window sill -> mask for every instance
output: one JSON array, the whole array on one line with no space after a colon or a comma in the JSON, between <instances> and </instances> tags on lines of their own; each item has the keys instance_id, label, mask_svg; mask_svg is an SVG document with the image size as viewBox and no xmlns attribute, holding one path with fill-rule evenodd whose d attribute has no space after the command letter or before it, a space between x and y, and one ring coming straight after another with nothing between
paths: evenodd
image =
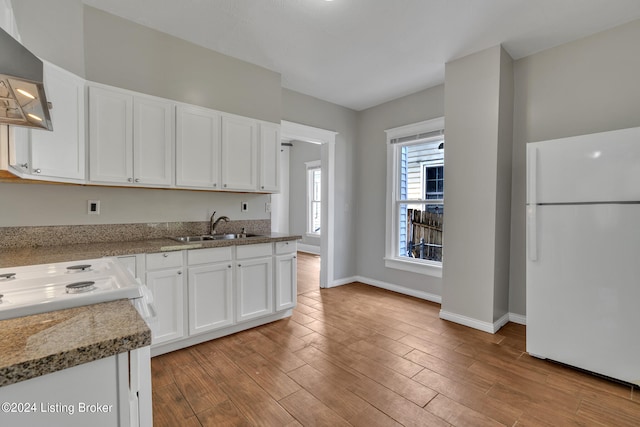
<instances>
[{"instance_id":1,"label":"window sill","mask_svg":"<svg viewBox=\"0 0 640 427\"><path fill-rule=\"evenodd\" d=\"M316 238L321 238L321 234L319 233L305 233L306 238L307 237Z\"/></svg>"},{"instance_id":2,"label":"window sill","mask_svg":"<svg viewBox=\"0 0 640 427\"><path fill-rule=\"evenodd\" d=\"M416 261L412 261L395 258L385 258L385 267L421 274L441 278L442 276L442 264L430 263L429 264Z\"/></svg>"}]
</instances>

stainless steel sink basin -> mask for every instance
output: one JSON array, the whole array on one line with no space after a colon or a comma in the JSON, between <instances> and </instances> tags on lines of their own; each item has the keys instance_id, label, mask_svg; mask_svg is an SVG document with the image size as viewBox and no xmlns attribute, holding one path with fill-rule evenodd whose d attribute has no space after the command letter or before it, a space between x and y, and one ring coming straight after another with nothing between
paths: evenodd
<instances>
[{"instance_id":1,"label":"stainless steel sink basin","mask_svg":"<svg viewBox=\"0 0 640 427\"><path fill-rule=\"evenodd\" d=\"M238 239L250 237L257 237L262 236L257 234L248 233L240 234L228 233L226 234L203 235L195 236L189 236L171 237L171 239L181 242L187 243L194 242L199 242L217 240L221 240Z\"/></svg>"}]
</instances>

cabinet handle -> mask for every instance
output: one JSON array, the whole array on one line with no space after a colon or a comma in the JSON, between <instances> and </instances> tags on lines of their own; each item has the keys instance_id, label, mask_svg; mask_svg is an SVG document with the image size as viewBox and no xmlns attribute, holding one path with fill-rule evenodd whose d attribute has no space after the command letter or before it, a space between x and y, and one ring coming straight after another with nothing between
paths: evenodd
<instances>
[{"instance_id":1,"label":"cabinet handle","mask_svg":"<svg viewBox=\"0 0 640 427\"><path fill-rule=\"evenodd\" d=\"M127 180L128 182L132 182L134 180L132 178L128 178Z\"/></svg>"},{"instance_id":2,"label":"cabinet handle","mask_svg":"<svg viewBox=\"0 0 640 427\"><path fill-rule=\"evenodd\" d=\"M39 168L34 169L32 172L38 174L42 173L41 172L41 169Z\"/></svg>"}]
</instances>

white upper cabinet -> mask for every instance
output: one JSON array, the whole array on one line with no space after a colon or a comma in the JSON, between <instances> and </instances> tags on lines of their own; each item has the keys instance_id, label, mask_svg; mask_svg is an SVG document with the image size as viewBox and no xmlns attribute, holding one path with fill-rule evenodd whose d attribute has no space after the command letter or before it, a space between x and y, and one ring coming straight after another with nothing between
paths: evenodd
<instances>
[{"instance_id":1,"label":"white upper cabinet","mask_svg":"<svg viewBox=\"0 0 640 427\"><path fill-rule=\"evenodd\" d=\"M185 105L178 105L176 115L176 185L180 187L211 189L221 189L220 178L220 113L208 109Z\"/></svg>"},{"instance_id":2,"label":"white upper cabinet","mask_svg":"<svg viewBox=\"0 0 640 427\"><path fill-rule=\"evenodd\" d=\"M133 97L129 94L112 89L90 86L89 94L89 180L99 182L125 184L133 182Z\"/></svg>"},{"instance_id":3,"label":"white upper cabinet","mask_svg":"<svg viewBox=\"0 0 640 427\"><path fill-rule=\"evenodd\" d=\"M141 186L155 186L166 187L171 186L173 174L173 103L162 99L104 86L89 86L89 180L95 182Z\"/></svg>"},{"instance_id":4,"label":"white upper cabinet","mask_svg":"<svg viewBox=\"0 0 640 427\"><path fill-rule=\"evenodd\" d=\"M257 143L257 136L258 124L256 120L238 116L222 115L222 182L224 190L256 191L258 182L257 163L258 150Z\"/></svg>"},{"instance_id":5,"label":"white upper cabinet","mask_svg":"<svg viewBox=\"0 0 640 427\"><path fill-rule=\"evenodd\" d=\"M262 122L260 125L259 164L260 181L258 190L268 192L279 192L280 188L280 148L281 144L280 139L280 126L277 124Z\"/></svg>"},{"instance_id":6,"label":"white upper cabinet","mask_svg":"<svg viewBox=\"0 0 640 427\"><path fill-rule=\"evenodd\" d=\"M85 133L84 94L85 80L54 65L44 62L44 81L48 99L54 107L50 110L53 126L53 131L49 131L34 129L30 130L31 160L28 167L31 178L75 182L84 182L86 177L85 160Z\"/></svg>"},{"instance_id":7,"label":"white upper cabinet","mask_svg":"<svg viewBox=\"0 0 640 427\"><path fill-rule=\"evenodd\" d=\"M173 171L172 165L173 161L173 105L166 101L153 98L136 96L133 103L134 115L133 132L134 130L133 159L134 182L148 185L171 186Z\"/></svg>"}]
</instances>

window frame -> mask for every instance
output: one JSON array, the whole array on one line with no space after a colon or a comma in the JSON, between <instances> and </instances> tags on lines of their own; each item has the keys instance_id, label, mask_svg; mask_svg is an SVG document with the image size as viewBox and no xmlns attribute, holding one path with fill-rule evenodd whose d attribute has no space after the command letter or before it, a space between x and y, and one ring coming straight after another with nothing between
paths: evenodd
<instances>
[{"instance_id":1,"label":"window frame","mask_svg":"<svg viewBox=\"0 0 640 427\"><path fill-rule=\"evenodd\" d=\"M386 225L385 248L385 267L436 277L442 277L442 262L403 257L399 256L399 239L400 229L398 208L402 202L397 197L400 190L399 179L399 159L401 147L417 143L418 139L404 142L391 142L396 139L438 131L444 131L445 126L444 116L400 127L385 130L387 138L387 158ZM443 199L434 199L433 202L443 202Z\"/></svg>"},{"instance_id":2,"label":"window frame","mask_svg":"<svg viewBox=\"0 0 640 427\"><path fill-rule=\"evenodd\" d=\"M322 229L321 227L319 232L312 231L313 220L312 217L312 203L317 202L322 203L321 199L318 201L313 198L313 180L311 179L313 171L319 170L322 175L321 162L322 161L318 160L314 161L305 162L306 170L307 192L306 215L307 222L306 229L306 235L310 237L314 237L318 238L321 237ZM319 220L322 228L322 216Z\"/></svg>"}]
</instances>

